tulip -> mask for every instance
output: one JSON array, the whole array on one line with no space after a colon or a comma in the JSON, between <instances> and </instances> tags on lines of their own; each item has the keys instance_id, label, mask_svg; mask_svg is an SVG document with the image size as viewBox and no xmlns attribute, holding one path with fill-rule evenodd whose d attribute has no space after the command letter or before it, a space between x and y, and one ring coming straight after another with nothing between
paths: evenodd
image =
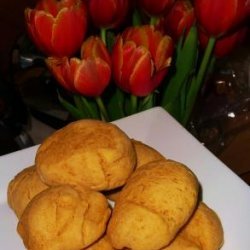
<instances>
[{"instance_id":1,"label":"tulip","mask_svg":"<svg viewBox=\"0 0 250 250\"><path fill-rule=\"evenodd\" d=\"M194 3L195 12L200 26L208 36L218 37L223 35L229 32L235 28L239 25L246 19L249 14L250 2L249 0L195 0Z\"/></svg>"},{"instance_id":2,"label":"tulip","mask_svg":"<svg viewBox=\"0 0 250 250\"><path fill-rule=\"evenodd\" d=\"M218 39L216 41L213 53L217 58L220 58L225 56L229 54L243 41L246 36L247 32L247 27L243 27L238 30L234 32L233 33ZM210 37L207 37L205 33L200 30L199 33L199 40L202 48L205 48L207 45L209 38Z\"/></svg>"},{"instance_id":3,"label":"tulip","mask_svg":"<svg viewBox=\"0 0 250 250\"><path fill-rule=\"evenodd\" d=\"M89 12L95 26L99 28L115 28L117 27L123 22L127 15L129 8L129 0L89 0L88 2L88 6Z\"/></svg>"},{"instance_id":4,"label":"tulip","mask_svg":"<svg viewBox=\"0 0 250 250\"><path fill-rule=\"evenodd\" d=\"M160 32L155 30L153 26L149 26L145 25L145 26L132 27L127 29L122 35L118 36L112 51L112 63L115 83L124 91L136 96L146 96L158 87L166 75L171 62L171 58L173 51L173 44L172 39L168 36L163 36Z\"/></svg>"},{"instance_id":5,"label":"tulip","mask_svg":"<svg viewBox=\"0 0 250 250\"><path fill-rule=\"evenodd\" d=\"M170 8L174 2L176 0L142 0L138 0L138 4L140 8L144 10L149 16L159 16L165 14Z\"/></svg>"},{"instance_id":6,"label":"tulip","mask_svg":"<svg viewBox=\"0 0 250 250\"><path fill-rule=\"evenodd\" d=\"M176 42L184 32L185 30L185 34L187 34L195 20L194 9L190 1L188 0L177 0L169 12L166 16L164 22L164 26L166 33L172 37Z\"/></svg>"},{"instance_id":7,"label":"tulip","mask_svg":"<svg viewBox=\"0 0 250 250\"><path fill-rule=\"evenodd\" d=\"M105 51L105 46L99 38L90 37L83 43L81 52L84 57L82 59L74 58L68 59L67 57L61 58L50 57L46 60L48 67L57 80L63 87L72 92L75 93L91 97L97 97L101 95L109 83L111 76L110 59L107 51ZM87 51L89 49L91 49L91 52Z\"/></svg>"},{"instance_id":8,"label":"tulip","mask_svg":"<svg viewBox=\"0 0 250 250\"><path fill-rule=\"evenodd\" d=\"M79 0L63 0L59 1L55 0L40 0L34 9L27 8L25 11L25 16L28 32L35 44L41 51L47 55L59 57L72 56L80 47L85 36L87 26L86 11L86 7L83 1Z\"/></svg>"}]
</instances>

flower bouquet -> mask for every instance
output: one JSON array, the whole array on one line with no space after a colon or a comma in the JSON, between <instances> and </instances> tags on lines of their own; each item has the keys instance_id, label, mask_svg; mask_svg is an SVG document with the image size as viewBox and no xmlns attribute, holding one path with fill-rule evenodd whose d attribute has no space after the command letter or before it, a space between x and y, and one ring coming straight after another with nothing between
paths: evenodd
<instances>
[{"instance_id":1,"label":"flower bouquet","mask_svg":"<svg viewBox=\"0 0 250 250\"><path fill-rule=\"evenodd\" d=\"M90 118L112 121L156 106L161 106L176 118L179 122L185 126L189 120L200 90L216 58L225 56L237 46L244 38L247 31L246 23L250 12L250 0L196 0L192 1L184 0L135 0L39 0L34 9L26 8L25 15L28 33L36 46L46 57L45 61L49 70L58 83L58 98L61 103L75 119Z\"/></svg>"}]
</instances>

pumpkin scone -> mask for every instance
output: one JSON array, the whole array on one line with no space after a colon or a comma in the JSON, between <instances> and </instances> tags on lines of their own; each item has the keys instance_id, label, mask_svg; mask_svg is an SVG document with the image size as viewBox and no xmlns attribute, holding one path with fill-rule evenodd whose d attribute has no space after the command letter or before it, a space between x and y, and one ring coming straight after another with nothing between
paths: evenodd
<instances>
[{"instance_id":1,"label":"pumpkin scone","mask_svg":"<svg viewBox=\"0 0 250 250\"><path fill-rule=\"evenodd\" d=\"M63 186L52 187L45 190L40 193L33 198L25 209L19 221L17 228L18 232L22 238L27 249L32 250L60 250L64 249L71 250L77 250L82 249L90 245L101 237L104 233L106 229L106 225L111 212L106 199L101 193L87 189L76 190L77 189L67 185L61 185Z\"/></svg>"},{"instance_id":2,"label":"pumpkin scone","mask_svg":"<svg viewBox=\"0 0 250 250\"><path fill-rule=\"evenodd\" d=\"M10 182L8 186L7 196L8 198L8 203L9 205L13 210L19 219L23 211L32 198L39 193L44 190L48 188L48 186L42 182L37 173L36 170L35 166L31 166L26 168L16 175Z\"/></svg>"},{"instance_id":3,"label":"pumpkin scone","mask_svg":"<svg viewBox=\"0 0 250 250\"><path fill-rule=\"evenodd\" d=\"M57 131L44 141L38 149L35 160L38 172L43 181L49 185L54 186L62 184L68 184L76 186L86 186L94 190L108 190L116 188L123 185L131 174L134 169L136 162L136 156L133 144L128 136L120 129L116 125L96 120L86 120L75 121Z\"/></svg>"},{"instance_id":4,"label":"pumpkin scone","mask_svg":"<svg viewBox=\"0 0 250 250\"><path fill-rule=\"evenodd\" d=\"M117 200L108 226L107 233L112 245L117 249L121 249L126 248L136 250L157 250L168 245L175 237L178 232L190 218L197 205L199 189L199 184L197 178L187 167L180 163L170 160L160 160L151 162L136 170L123 188Z\"/></svg>"}]
</instances>

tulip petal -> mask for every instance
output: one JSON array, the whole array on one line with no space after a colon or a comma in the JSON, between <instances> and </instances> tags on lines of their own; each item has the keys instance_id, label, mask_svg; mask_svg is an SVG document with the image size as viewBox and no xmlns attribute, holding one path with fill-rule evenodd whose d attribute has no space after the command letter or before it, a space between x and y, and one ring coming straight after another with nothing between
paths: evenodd
<instances>
[{"instance_id":1,"label":"tulip petal","mask_svg":"<svg viewBox=\"0 0 250 250\"><path fill-rule=\"evenodd\" d=\"M156 54L154 59L156 70L157 71L163 70L162 69L170 66L172 53L173 53L174 47L172 40L169 36L164 36L161 40L157 47Z\"/></svg>"},{"instance_id":2,"label":"tulip petal","mask_svg":"<svg viewBox=\"0 0 250 250\"><path fill-rule=\"evenodd\" d=\"M112 66L113 76L116 83L119 83L121 79L122 72L123 58L123 40L119 35L118 37L112 51Z\"/></svg>"},{"instance_id":3,"label":"tulip petal","mask_svg":"<svg viewBox=\"0 0 250 250\"><path fill-rule=\"evenodd\" d=\"M76 64L75 60L73 66L70 65L68 58L64 57L65 58L60 58L50 57L46 59L46 63L49 69L58 82L59 83L66 89L72 92L76 92L73 82L74 78L74 69Z\"/></svg>"},{"instance_id":4,"label":"tulip petal","mask_svg":"<svg viewBox=\"0 0 250 250\"><path fill-rule=\"evenodd\" d=\"M94 97L100 96L109 83L111 75L111 70L108 64L103 60L99 58L98 58L91 60L93 59L82 60L81 64L76 73L74 81L75 87L79 93L80 93L87 96Z\"/></svg>"},{"instance_id":5,"label":"tulip petal","mask_svg":"<svg viewBox=\"0 0 250 250\"><path fill-rule=\"evenodd\" d=\"M131 93L137 96L145 96L152 92L155 86L152 83L153 70L154 70L152 61L149 53L146 53L138 60L136 64L130 77L130 83Z\"/></svg>"},{"instance_id":6,"label":"tulip petal","mask_svg":"<svg viewBox=\"0 0 250 250\"><path fill-rule=\"evenodd\" d=\"M31 18L32 18L33 15L33 20L30 20L29 24L32 30L33 36L34 37L35 37L34 41L39 48L44 52L49 55L53 50L51 46L52 27L54 22L54 20L53 16L42 11L33 11L32 9Z\"/></svg>"},{"instance_id":7,"label":"tulip petal","mask_svg":"<svg viewBox=\"0 0 250 250\"><path fill-rule=\"evenodd\" d=\"M128 43L127 41L123 47L123 59L122 72L121 78L119 84L119 85L124 91L129 92L130 92L130 78L135 66L143 55L148 54L149 56L149 53L147 49L142 46L138 47L136 47L136 45L134 42L130 41ZM150 71L149 71L150 73L152 72Z\"/></svg>"},{"instance_id":8,"label":"tulip petal","mask_svg":"<svg viewBox=\"0 0 250 250\"><path fill-rule=\"evenodd\" d=\"M101 37L91 36L86 40L83 42L81 49L81 57L82 59L86 59L88 58L93 59L98 57L104 60L105 61L111 66L111 59L108 51L104 43L100 38Z\"/></svg>"},{"instance_id":9,"label":"tulip petal","mask_svg":"<svg viewBox=\"0 0 250 250\"><path fill-rule=\"evenodd\" d=\"M57 56L70 56L76 52L80 47L85 35L86 30L86 26L85 11L79 8L78 10L72 9L63 8L58 14L53 27L52 40L51 42L54 50Z\"/></svg>"}]
</instances>

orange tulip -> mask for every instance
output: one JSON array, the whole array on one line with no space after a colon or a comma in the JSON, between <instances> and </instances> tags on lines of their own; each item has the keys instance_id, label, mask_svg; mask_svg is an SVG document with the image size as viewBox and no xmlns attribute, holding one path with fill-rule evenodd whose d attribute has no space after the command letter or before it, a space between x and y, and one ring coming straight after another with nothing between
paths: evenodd
<instances>
[{"instance_id":1,"label":"orange tulip","mask_svg":"<svg viewBox=\"0 0 250 250\"><path fill-rule=\"evenodd\" d=\"M125 19L128 13L129 7L129 0L89 0L88 3L88 7L91 18L96 27L101 28L115 28L119 26Z\"/></svg>"},{"instance_id":2,"label":"orange tulip","mask_svg":"<svg viewBox=\"0 0 250 250\"><path fill-rule=\"evenodd\" d=\"M124 91L137 96L145 96L149 94L159 86L166 74L171 62L171 58L173 51L173 44L172 39L168 36L163 36L160 32L155 30L153 26L139 26L129 28L120 36L118 38L114 46L112 53L112 63L115 82Z\"/></svg>"},{"instance_id":3,"label":"orange tulip","mask_svg":"<svg viewBox=\"0 0 250 250\"><path fill-rule=\"evenodd\" d=\"M40 0L34 9L27 8L25 11L25 17L28 31L35 44L41 51L47 55L60 57L73 55L80 47L85 36L87 27L86 8L83 1L79 0L63 0L59 1L55 0Z\"/></svg>"},{"instance_id":4,"label":"orange tulip","mask_svg":"<svg viewBox=\"0 0 250 250\"><path fill-rule=\"evenodd\" d=\"M111 76L110 59L107 51L103 43L100 38L94 37L89 37L83 44L81 54L82 52L83 57L82 59L74 58L68 59L68 57L60 58L49 57L46 61L49 68L57 80L63 87L72 92L91 97L96 97L101 95L109 83Z\"/></svg>"},{"instance_id":5,"label":"orange tulip","mask_svg":"<svg viewBox=\"0 0 250 250\"><path fill-rule=\"evenodd\" d=\"M164 25L166 33L171 36L174 40L178 40L178 38L182 35L185 30L186 35L187 34L195 20L194 9L190 1L188 0L177 0L171 9L166 16L164 21Z\"/></svg>"}]
</instances>

